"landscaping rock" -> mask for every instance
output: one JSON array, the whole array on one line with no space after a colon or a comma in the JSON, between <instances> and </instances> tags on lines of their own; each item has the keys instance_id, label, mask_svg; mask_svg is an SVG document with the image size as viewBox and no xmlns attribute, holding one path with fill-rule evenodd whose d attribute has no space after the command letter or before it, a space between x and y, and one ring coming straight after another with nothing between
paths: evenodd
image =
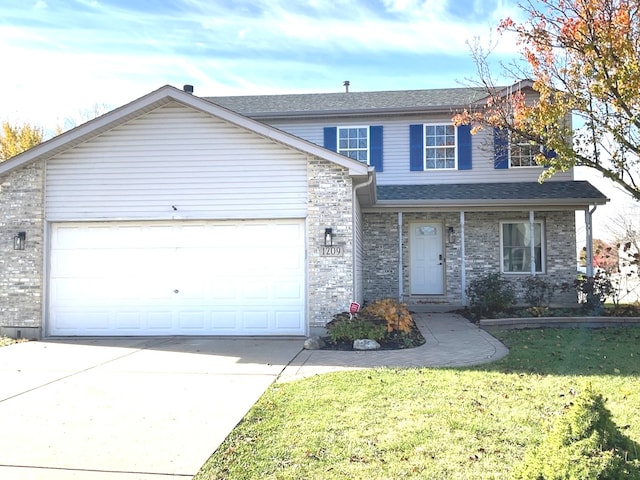
<instances>
[{"instance_id":1,"label":"landscaping rock","mask_svg":"<svg viewBox=\"0 0 640 480\"><path fill-rule=\"evenodd\" d=\"M353 350L377 350L381 348L381 345L377 341L370 339L355 339L353 345Z\"/></svg>"},{"instance_id":2,"label":"landscaping rock","mask_svg":"<svg viewBox=\"0 0 640 480\"><path fill-rule=\"evenodd\" d=\"M317 336L313 336L306 339L304 343L303 348L309 350L318 350L324 347L325 346L325 342L324 341L321 337Z\"/></svg>"}]
</instances>

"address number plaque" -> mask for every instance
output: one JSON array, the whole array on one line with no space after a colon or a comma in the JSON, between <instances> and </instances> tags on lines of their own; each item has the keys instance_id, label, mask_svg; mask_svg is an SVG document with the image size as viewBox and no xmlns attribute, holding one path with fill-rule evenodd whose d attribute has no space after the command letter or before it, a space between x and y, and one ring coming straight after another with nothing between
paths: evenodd
<instances>
[{"instance_id":1,"label":"address number plaque","mask_svg":"<svg viewBox=\"0 0 640 480\"><path fill-rule=\"evenodd\" d=\"M333 257L342 256L343 254L343 250L342 246L320 246L321 250L320 255L324 257Z\"/></svg>"}]
</instances>

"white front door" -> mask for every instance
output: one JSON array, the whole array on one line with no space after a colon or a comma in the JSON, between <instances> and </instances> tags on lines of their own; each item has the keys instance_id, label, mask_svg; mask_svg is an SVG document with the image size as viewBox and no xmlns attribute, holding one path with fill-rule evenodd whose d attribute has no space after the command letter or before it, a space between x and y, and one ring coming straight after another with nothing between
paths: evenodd
<instances>
[{"instance_id":1,"label":"white front door","mask_svg":"<svg viewBox=\"0 0 640 480\"><path fill-rule=\"evenodd\" d=\"M428 294L441 296L444 292L444 274L443 227L441 223L411 223L410 228L410 277L411 287L410 291L412 295Z\"/></svg>"}]
</instances>

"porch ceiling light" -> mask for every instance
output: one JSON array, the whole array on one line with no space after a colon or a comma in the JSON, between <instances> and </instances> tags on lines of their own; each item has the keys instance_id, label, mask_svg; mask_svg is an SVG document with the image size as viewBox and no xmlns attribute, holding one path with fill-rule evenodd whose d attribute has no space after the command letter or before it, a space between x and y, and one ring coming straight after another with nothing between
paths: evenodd
<instances>
[{"instance_id":1,"label":"porch ceiling light","mask_svg":"<svg viewBox=\"0 0 640 480\"><path fill-rule=\"evenodd\" d=\"M23 250L25 249L26 241L26 232L22 231L16 234L13 238L13 246L14 250Z\"/></svg>"},{"instance_id":2,"label":"porch ceiling light","mask_svg":"<svg viewBox=\"0 0 640 480\"><path fill-rule=\"evenodd\" d=\"M454 243L455 241L455 237L454 228L451 226L449 226L447 230L447 238L449 243Z\"/></svg>"}]
</instances>

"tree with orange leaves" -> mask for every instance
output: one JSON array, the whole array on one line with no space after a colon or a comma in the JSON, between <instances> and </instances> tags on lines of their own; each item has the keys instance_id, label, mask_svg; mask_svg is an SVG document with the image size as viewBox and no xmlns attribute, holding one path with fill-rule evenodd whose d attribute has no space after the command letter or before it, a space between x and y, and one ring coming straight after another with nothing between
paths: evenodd
<instances>
[{"instance_id":1,"label":"tree with orange leaves","mask_svg":"<svg viewBox=\"0 0 640 480\"><path fill-rule=\"evenodd\" d=\"M559 171L565 171L574 166L589 166L620 186L635 199L640 201L640 0L528 0L520 6L528 19L521 24L509 18L502 20L498 28L499 32L512 32L517 36L523 61L518 68L504 69L513 77L531 79L539 100L531 103L521 90L500 88L494 84L488 64L489 54L476 43L472 48L472 55L477 66L480 84L488 91L488 102L482 107L458 113L453 119L456 124L474 123L473 132L484 126L501 128L533 144L539 144L556 153L551 156L539 153L535 161L548 167L541 176L541 181ZM579 128L573 131L571 117Z\"/></svg>"}]
</instances>

